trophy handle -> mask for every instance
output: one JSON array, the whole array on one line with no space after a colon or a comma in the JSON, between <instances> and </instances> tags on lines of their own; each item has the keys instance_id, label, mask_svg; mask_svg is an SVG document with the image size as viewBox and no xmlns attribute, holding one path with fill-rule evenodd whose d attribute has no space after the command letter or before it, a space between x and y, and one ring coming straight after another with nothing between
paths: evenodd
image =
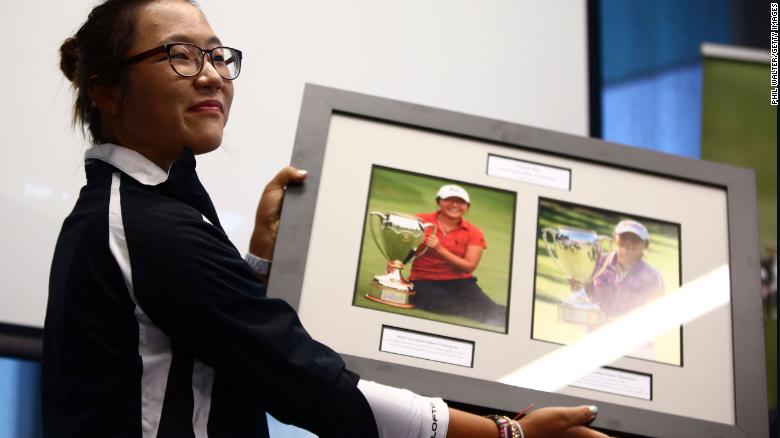
<instances>
[{"instance_id":1,"label":"trophy handle","mask_svg":"<svg viewBox=\"0 0 780 438\"><path fill-rule=\"evenodd\" d=\"M603 235L598 235L597 238L597 242L601 245L603 250L604 246L603 248L603 242L607 242L608 244L608 248L607 252L612 252L614 248L614 242L612 238L612 237L607 236Z\"/></svg>"},{"instance_id":2,"label":"trophy handle","mask_svg":"<svg viewBox=\"0 0 780 438\"><path fill-rule=\"evenodd\" d=\"M608 251L609 256L605 258L603 263L594 267L594 271L591 275L591 280L592 280L601 275L604 271L606 267L610 265L615 255L614 248L614 242L612 238L608 236L602 235L598 235L596 240L602 250L604 249L603 242L608 242Z\"/></svg>"},{"instance_id":3,"label":"trophy handle","mask_svg":"<svg viewBox=\"0 0 780 438\"><path fill-rule=\"evenodd\" d=\"M546 247L548 253L550 257L567 278L567 280L571 278L571 274L565 269L557 259L553 252L551 245L551 240L548 239L549 234L553 236L558 232L552 228L544 228L542 231L542 237Z\"/></svg>"},{"instance_id":4,"label":"trophy handle","mask_svg":"<svg viewBox=\"0 0 780 438\"><path fill-rule=\"evenodd\" d=\"M437 228L435 224L431 223L422 223L421 225L421 229L423 232L428 228L433 228L432 235L435 235L437 232ZM425 254L429 248L426 244L425 246L421 252L414 257L418 258ZM408 262L412 257L412 256L415 252L414 250L407 259L404 263Z\"/></svg>"},{"instance_id":5,"label":"trophy handle","mask_svg":"<svg viewBox=\"0 0 780 438\"><path fill-rule=\"evenodd\" d=\"M371 220L371 217L380 217L382 222L386 220L387 216L385 214L378 212L374 211L369 213L369 228L371 236L380 252L385 258L388 262L390 259L385 252L379 242L376 236L376 232L375 230L377 221Z\"/></svg>"}]
</instances>

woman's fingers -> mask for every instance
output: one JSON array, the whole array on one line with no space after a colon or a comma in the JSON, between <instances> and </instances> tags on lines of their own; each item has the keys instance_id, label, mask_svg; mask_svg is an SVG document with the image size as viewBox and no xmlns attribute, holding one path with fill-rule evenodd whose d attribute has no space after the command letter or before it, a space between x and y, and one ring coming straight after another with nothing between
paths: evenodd
<instances>
[{"instance_id":1,"label":"woman's fingers","mask_svg":"<svg viewBox=\"0 0 780 438\"><path fill-rule=\"evenodd\" d=\"M525 417L521 422L524 428L527 436L542 437L555 437L562 436L567 437L571 436L576 438L585 437L601 438L604 435L583 426L594 420L598 410L595 407L583 406L578 407L561 407L543 408L532 412ZM575 435L568 435L572 433Z\"/></svg>"},{"instance_id":2,"label":"woman's fingers","mask_svg":"<svg viewBox=\"0 0 780 438\"><path fill-rule=\"evenodd\" d=\"M285 188L291 184L301 184L309 172L291 166L287 166L279 171L265 187L257 208L254 228L250 242L250 252L260 257L270 259L273 254L284 195Z\"/></svg>"},{"instance_id":3,"label":"woman's fingers","mask_svg":"<svg viewBox=\"0 0 780 438\"><path fill-rule=\"evenodd\" d=\"M303 182L308 174L307 170L298 169L292 166L287 166L278 172L270 182L266 185L265 192L279 190L283 190L288 185Z\"/></svg>"}]
</instances>

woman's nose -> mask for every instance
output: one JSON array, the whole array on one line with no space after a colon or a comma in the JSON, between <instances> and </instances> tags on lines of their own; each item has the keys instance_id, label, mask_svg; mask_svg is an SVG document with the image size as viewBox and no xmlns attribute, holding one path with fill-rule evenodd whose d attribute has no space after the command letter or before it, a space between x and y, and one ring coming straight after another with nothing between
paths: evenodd
<instances>
[{"instance_id":1,"label":"woman's nose","mask_svg":"<svg viewBox=\"0 0 780 438\"><path fill-rule=\"evenodd\" d=\"M221 88L224 80L217 70L212 61L210 53L204 56L203 65L196 82L202 84L200 85L209 86L215 88Z\"/></svg>"}]
</instances>

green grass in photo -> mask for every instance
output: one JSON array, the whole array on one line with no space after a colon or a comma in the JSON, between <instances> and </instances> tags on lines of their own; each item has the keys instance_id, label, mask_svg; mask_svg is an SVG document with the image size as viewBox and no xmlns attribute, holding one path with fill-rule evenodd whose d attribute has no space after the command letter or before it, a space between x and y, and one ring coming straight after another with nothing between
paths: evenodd
<instances>
[{"instance_id":1,"label":"green grass in photo","mask_svg":"<svg viewBox=\"0 0 780 438\"><path fill-rule=\"evenodd\" d=\"M432 212L437 209L435 197L441 185L453 183L461 186L468 192L471 199L471 206L465 218L483 231L487 245L478 267L473 274L482 290L498 304L507 305L510 287L510 267L515 205L515 193L436 177L411 173L374 165L365 214L360 259L353 302L355 306L498 332L505 332L506 328L486 324L464 317L438 314L417 309L401 309L366 299L365 294L378 295L378 289L371 285L374 276L385 272L387 262L372 238L368 223L370 211L383 213L394 212L410 215ZM412 262L403 270L403 275L408 278Z\"/></svg>"}]
</instances>

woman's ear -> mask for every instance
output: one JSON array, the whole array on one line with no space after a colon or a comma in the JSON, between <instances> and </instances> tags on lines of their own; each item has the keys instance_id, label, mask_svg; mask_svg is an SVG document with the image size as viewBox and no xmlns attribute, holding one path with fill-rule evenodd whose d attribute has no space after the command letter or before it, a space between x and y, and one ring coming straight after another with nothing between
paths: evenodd
<instances>
[{"instance_id":1,"label":"woman's ear","mask_svg":"<svg viewBox=\"0 0 780 438\"><path fill-rule=\"evenodd\" d=\"M96 74L89 78L89 82L87 90L90 96L91 102L91 106L96 107L105 114L114 115L118 112L121 101L122 94L118 86L109 86L102 83L98 78Z\"/></svg>"}]
</instances>

